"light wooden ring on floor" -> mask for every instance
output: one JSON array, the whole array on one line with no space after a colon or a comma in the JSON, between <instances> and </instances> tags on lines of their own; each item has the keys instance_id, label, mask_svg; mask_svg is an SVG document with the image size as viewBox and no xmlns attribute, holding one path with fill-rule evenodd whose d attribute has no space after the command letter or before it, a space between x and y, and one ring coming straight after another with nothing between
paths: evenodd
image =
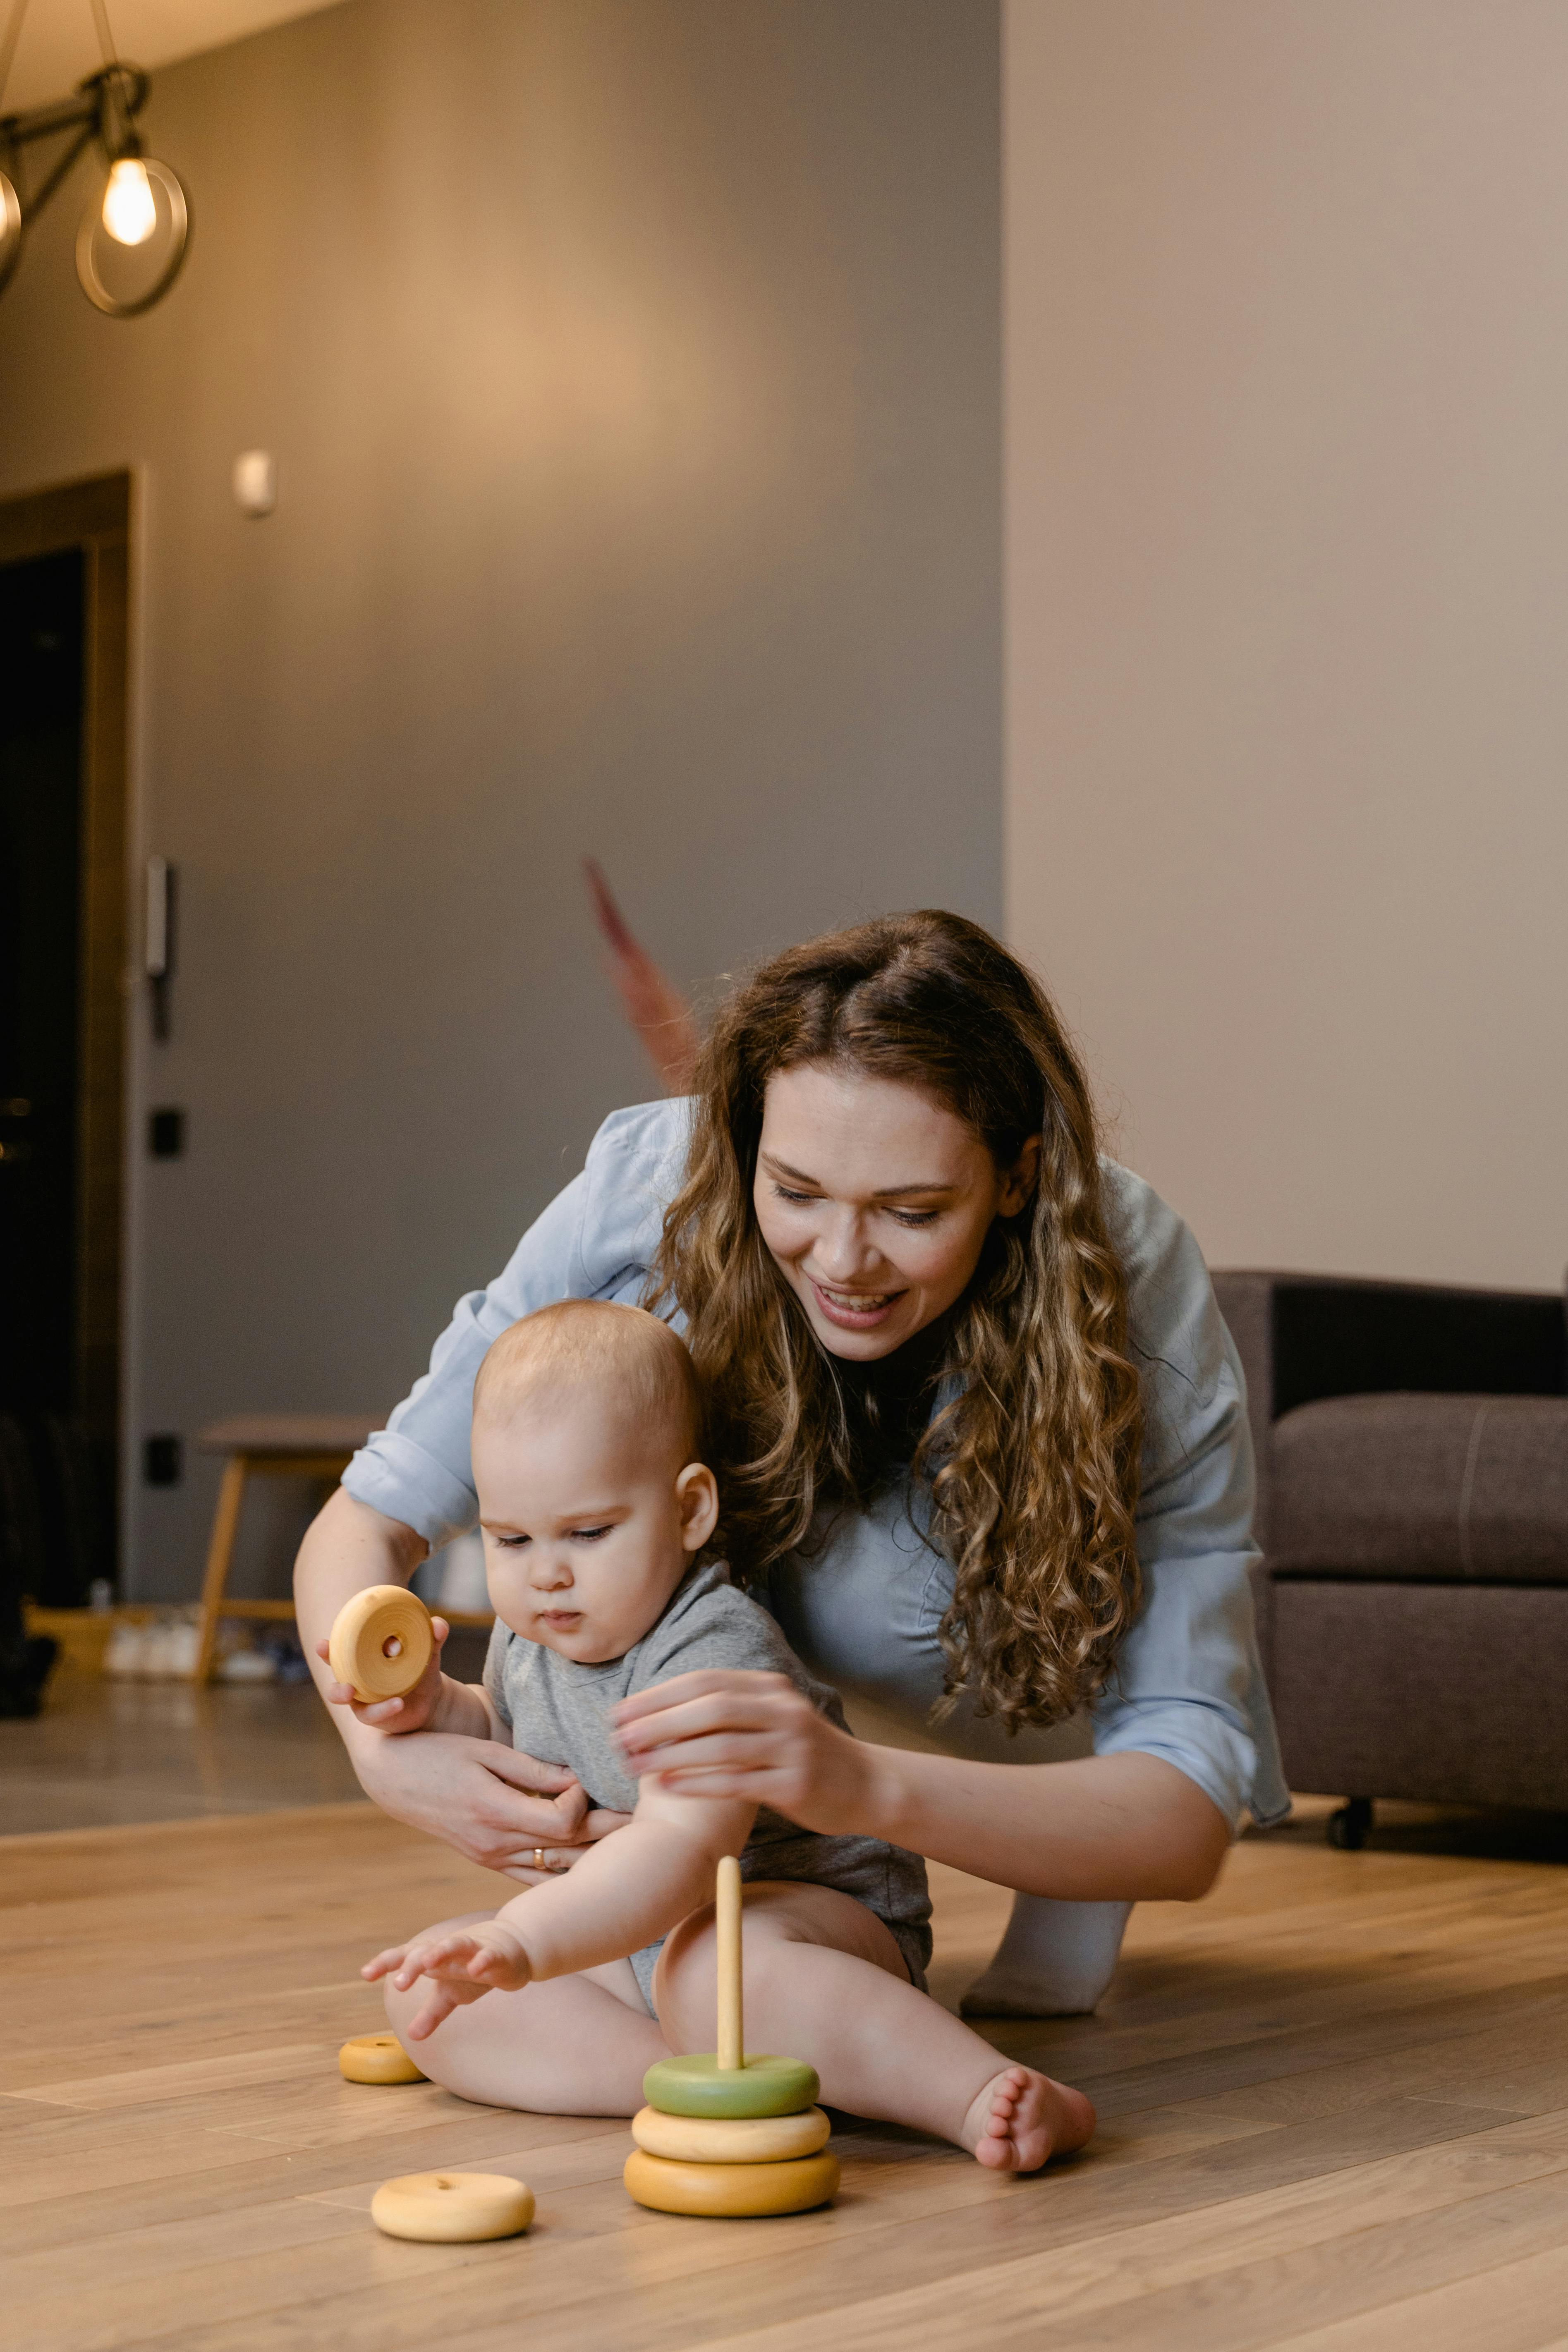
<instances>
[{"instance_id":1,"label":"light wooden ring on floor","mask_svg":"<svg viewBox=\"0 0 1568 2352\"><path fill-rule=\"evenodd\" d=\"M381 2184L372 2200L372 2219L384 2233L403 2239L433 2242L468 2242L503 2238L525 2231L534 2217L535 2199L527 2185L510 2177L489 2174L438 2171L395 2178Z\"/></svg>"},{"instance_id":2,"label":"light wooden ring on floor","mask_svg":"<svg viewBox=\"0 0 1568 2352\"><path fill-rule=\"evenodd\" d=\"M741 2067L721 2068L715 2053L681 2055L657 2062L646 2072L642 2087L647 2103L663 2114L698 2117L732 2119L784 2116L801 2112L816 2103L820 2087L816 2072L804 2062L779 2055L746 2055Z\"/></svg>"},{"instance_id":3,"label":"light wooden ring on floor","mask_svg":"<svg viewBox=\"0 0 1568 2352\"><path fill-rule=\"evenodd\" d=\"M656 2210L715 2218L750 2218L801 2211L826 2202L837 2193L840 2179L837 2159L826 2152L789 2162L719 2164L670 2161L636 2148L626 2159L622 2179L633 2200Z\"/></svg>"},{"instance_id":4,"label":"light wooden ring on floor","mask_svg":"<svg viewBox=\"0 0 1568 2352\"><path fill-rule=\"evenodd\" d=\"M355 1593L338 1613L329 1639L329 1662L335 1679L352 1687L357 1701L367 1705L406 1696L422 1677L435 1646L430 1614L417 1596L399 1585L380 1585Z\"/></svg>"},{"instance_id":5,"label":"light wooden ring on floor","mask_svg":"<svg viewBox=\"0 0 1568 2352\"><path fill-rule=\"evenodd\" d=\"M647 2105L632 2119L631 2131L638 2147L652 2156L687 2163L752 2164L776 2162L813 2156L827 2143L831 2128L829 2117L816 2105L795 2115L735 2120L696 2118L667 2115Z\"/></svg>"},{"instance_id":6,"label":"light wooden ring on floor","mask_svg":"<svg viewBox=\"0 0 1568 2352\"><path fill-rule=\"evenodd\" d=\"M341 2046L338 2055L339 2069L344 2080L361 2084L394 2084L418 2082L427 2079L390 2032L352 2037Z\"/></svg>"}]
</instances>

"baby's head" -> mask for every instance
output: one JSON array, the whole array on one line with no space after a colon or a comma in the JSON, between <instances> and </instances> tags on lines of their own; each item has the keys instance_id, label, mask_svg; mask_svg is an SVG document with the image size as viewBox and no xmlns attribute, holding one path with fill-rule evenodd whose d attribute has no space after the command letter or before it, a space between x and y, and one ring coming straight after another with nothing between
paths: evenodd
<instances>
[{"instance_id":1,"label":"baby's head","mask_svg":"<svg viewBox=\"0 0 1568 2352\"><path fill-rule=\"evenodd\" d=\"M515 1633L584 1664L621 1656L654 1626L717 1522L716 1481L700 1461L703 1406L688 1349L669 1327L641 1309L596 1301L565 1300L522 1318L494 1341L480 1367L474 1395L472 1454L490 1599L499 1617Z\"/></svg>"}]
</instances>

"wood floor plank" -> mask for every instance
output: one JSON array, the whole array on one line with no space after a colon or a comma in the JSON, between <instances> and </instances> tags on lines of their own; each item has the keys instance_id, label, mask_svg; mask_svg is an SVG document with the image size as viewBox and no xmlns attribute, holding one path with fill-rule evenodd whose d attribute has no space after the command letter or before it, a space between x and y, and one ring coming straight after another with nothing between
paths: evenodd
<instances>
[{"instance_id":1,"label":"wood floor plank","mask_svg":"<svg viewBox=\"0 0 1568 2352\"><path fill-rule=\"evenodd\" d=\"M1052 2342L1069 2317L1139 2300L1152 2290L1220 2276L1232 2268L1300 2250L1335 2245L1349 2234L1453 2207L1529 2180L1568 2176L1568 2118L1557 2118L1554 2129L1514 2125L1467 2140L1352 2168L1310 2184L1230 2200L1200 2212L1107 2233L1043 2257L1035 2253L950 2278L939 2291L901 2292L835 2315L835 2339L844 2352L892 2352L907 2345L984 2340L1030 2312L1048 2326ZM801 2352L820 2340L820 2321L790 2320L778 2326L720 2340L711 2352Z\"/></svg>"},{"instance_id":2,"label":"wood floor plank","mask_svg":"<svg viewBox=\"0 0 1568 2352\"><path fill-rule=\"evenodd\" d=\"M14 2098L86 2111L159 2104L184 2094L204 2095L228 2093L257 2084L275 2092L291 2082L318 2083L324 2062L336 2056L331 2046L314 2042L217 2055L136 2070L69 2078L8 2095Z\"/></svg>"},{"instance_id":3,"label":"wood floor plank","mask_svg":"<svg viewBox=\"0 0 1568 2352\"><path fill-rule=\"evenodd\" d=\"M1458 2282L1380 2305L1345 2320L1279 2339L1275 2352L1568 2352L1563 2319L1568 2307L1568 2247L1558 2247L1527 2259L1483 2269Z\"/></svg>"}]
</instances>

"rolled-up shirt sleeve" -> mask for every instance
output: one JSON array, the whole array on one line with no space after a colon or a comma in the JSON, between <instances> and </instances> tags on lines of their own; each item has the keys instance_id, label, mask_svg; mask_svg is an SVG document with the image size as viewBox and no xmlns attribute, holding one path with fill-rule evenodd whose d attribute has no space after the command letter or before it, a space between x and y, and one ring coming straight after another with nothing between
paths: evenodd
<instances>
[{"instance_id":1,"label":"rolled-up shirt sleeve","mask_svg":"<svg viewBox=\"0 0 1568 2352\"><path fill-rule=\"evenodd\" d=\"M689 1105L663 1102L616 1112L595 1136L584 1168L528 1229L502 1273L484 1289L462 1297L432 1352L429 1370L348 1466L342 1483L356 1498L412 1528L435 1549L473 1526L478 1512L470 1465L472 1393L479 1367L492 1340L521 1317L562 1297L610 1297L632 1304L640 1299L658 1244L665 1208L680 1182L689 1133Z\"/></svg>"},{"instance_id":2,"label":"rolled-up shirt sleeve","mask_svg":"<svg viewBox=\"0 0 1568 2352\"><path fill-rule=\"evenodd\" d=\"M1161 1756L1189 1776L1233 1823L1247 1809L1263 1823L1282 1818L1289 1808L1257 1642L1248 1570L1258 1555L1251 1532L1255 1482L1242 1367L1215 1303L1202 1254L1188 1228L1148 1186L1121 1169L1108 1169L1114 1234L1130 1278L1130 1339L1143 1372L1145 1426L1137 1534L1144 1600L1092 1717L1095 1752L1137 1751Z\"/></svg>"}]
</instances>

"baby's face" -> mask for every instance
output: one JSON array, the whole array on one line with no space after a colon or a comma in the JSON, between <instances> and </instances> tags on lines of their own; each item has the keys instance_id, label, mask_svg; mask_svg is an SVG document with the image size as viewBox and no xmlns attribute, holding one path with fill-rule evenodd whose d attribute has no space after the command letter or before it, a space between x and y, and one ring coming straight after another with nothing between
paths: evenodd
<instances>
[{"instance_id":1,"label":"baby's face","mask_svg":"<svg viewBox=\"0 0 1568 2352\"><path fill-rule=\"evenodd\" d=\"M580 1390L527 1399L500 1422L481 1415L473 1432L473 1458L490 1599L499 1617L514 1632L580 1663L601 1663L622 1655L656 1623L717 1519L717 1496L712 1474L700 1465L682 1465L666 1433L639 1430L625 1415Z\"/></svg>"}]
</instances>

